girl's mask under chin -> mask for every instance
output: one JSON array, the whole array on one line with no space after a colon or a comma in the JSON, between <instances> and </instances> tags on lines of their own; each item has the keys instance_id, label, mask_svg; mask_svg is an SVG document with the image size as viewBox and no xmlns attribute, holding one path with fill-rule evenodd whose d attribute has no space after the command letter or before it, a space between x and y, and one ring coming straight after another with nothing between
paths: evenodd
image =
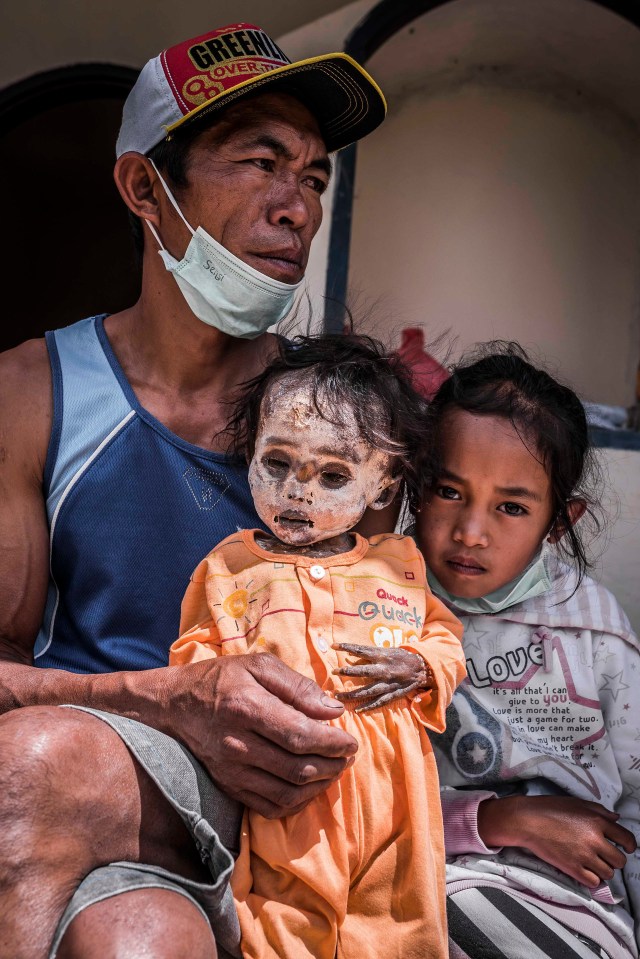
<instances>
[{"instance_id":1,"label":"girl's mask under chin","mask_svg":"<svg viewBox=\"0 0 640 959\"><path fill-rule=\"evenodd\" d=\"M482 615L498 613L527 599L540 595L548 590L551 584L547 567L545 561L546 551L543 547L531 563L516 577L508 583L489 594L476 598L457 597L447 591L430 571L427 572L429 585L433 592L461 612Z\"/></svg>"}]
</instances>

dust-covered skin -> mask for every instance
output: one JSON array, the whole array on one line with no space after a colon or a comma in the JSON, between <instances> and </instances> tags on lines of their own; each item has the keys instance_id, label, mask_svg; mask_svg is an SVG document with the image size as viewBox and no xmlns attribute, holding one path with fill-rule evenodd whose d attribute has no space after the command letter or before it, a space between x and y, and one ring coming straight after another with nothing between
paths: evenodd
<instances>
[{"instance_id":1,"label":"dust-covered skin","mask_svg":"<svg viewBox=\"0 0 640 959\"><path fill-rule=\"evenodd\" d=\"M353 411L328 409L326 399L317 397L319 410L315 405L309 383L287 376L274 383L263 399L255 448L249 471L249 481L257 513L274 535L263 534L257 538L259 545L273 552L298 553L319 558L348 551L353 547L353 537L348 533L362 516L367 506L382 508L390 502L400 482L392 474L393 457L388 453L372 448L361 436ZM336 647L359 657L364 663L336 670L339 674L371 680L368 684L351 691L337 694L339 699L357 704L357 712L372 709L432 685L432 678L422 657L404 649L380 649L353 644L342 644Z\"/></svg>"},{"instance_id":2,"label":"dust-covered skin","mask_svg":"<svg viewBox=\"0 0 640 959\"><path fill-rule=\"evenodd\" d=\"M362 438L353 411L328 409L322 397L317 398L321 412L315 407L309 383L287 376L274 383L263 399L254 453L249 470L249 481L256 509L260 517L287 552L297 552L316 556L344 552L352 548L352 540L348 533L362 517L367 507L382 508L390 502L399 485L399 479L392 475L393 458L390 454L373 448ZM270 543L268 548L282 551L282 546ZM312 544L323 544L313 551Z\"/></svg>"},{"instance_id":3,"label":"dust-covered skin","mask_svg":"<svg viewBox=\"0 0 640 959\"><path fill-rule=\"evenodd\" d=\"M333 670L333 674L370 680L367 684L348 691L336 692L336 698L343 702L357 704L355 712L362 712L379 707L406 696L415 690L431 688L434 684L434 676L423 657L405 649L397 648L381 648L347 643L333 644L334 649L353 654L364 660L366 664L347 666Z\"/></svg>"}]
</instances>

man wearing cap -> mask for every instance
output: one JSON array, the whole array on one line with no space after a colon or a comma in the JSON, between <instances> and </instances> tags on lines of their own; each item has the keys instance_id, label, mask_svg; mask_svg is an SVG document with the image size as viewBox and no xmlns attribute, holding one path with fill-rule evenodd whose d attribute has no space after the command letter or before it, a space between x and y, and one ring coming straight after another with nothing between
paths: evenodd
<instances>
[{"instance_id":1,"label":"man wearing cap","mask_svg":"<svg viewBox=\"0 0 640 959\"><path fill-rule=\"evenodd\" d=\"M273 817L299 809L342 773L357 749L350 736L324 723L343 708L323 697L319 688L268 655L214 660L178 669L162 668L177 632L180 600L192 570L213 544L240 526L257 526L243 465L225 455L224 431L236 386L261 370L275 342L266 330L290 310L322 215L320 200L331 170L327 154L372 131L384 117L384 98L370 77L347 56L334 54L291 64L271 39L256 26L239 23L174 46L146 64L125 105L117 152L115 180L143 242L142 294L135 306L117 315L91 317L0 357L0 733L0 887L2 918L0 956L21 959L143 955L197 959L218 953L239 956L239 933L228 884L241 802Z\"/></svg>"}]
</instances>

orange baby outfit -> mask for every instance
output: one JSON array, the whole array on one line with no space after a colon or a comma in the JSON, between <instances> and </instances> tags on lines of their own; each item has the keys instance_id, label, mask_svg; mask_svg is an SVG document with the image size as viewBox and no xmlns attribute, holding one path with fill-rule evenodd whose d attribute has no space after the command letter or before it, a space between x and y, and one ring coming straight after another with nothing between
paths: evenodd
<instances>
[{"instance_id":1,"label":"orange baby outfit","mask_svg":"<svg viewBox=\"0 0 640 959\"><path fill-rule=\"evenodd\" d=\"M366 539L356 534L352 551L320 559L268 552L255 543L256 530L243 531L226 538L197 566L182 604L181 636L171 648L170 664L186 663L218 655L268 651L330 692L353 688L350 678L332 675L335 668L356 663L357 658L331 647L342 642L382 647L401 646L425 657L435 677L435 688L362 714L349 707L333 722L354 736L360 743L354 765L300 813L271 822L252 810L245 811L240 852L233 875L233 889L241 924L243 956L255 959L444 959L447 955L443 832L436 765L425 727L442 732L446 708L465 673L460 623L428 589L423 558L410 538L387 534Z\"/></svg>"}]
</instances>

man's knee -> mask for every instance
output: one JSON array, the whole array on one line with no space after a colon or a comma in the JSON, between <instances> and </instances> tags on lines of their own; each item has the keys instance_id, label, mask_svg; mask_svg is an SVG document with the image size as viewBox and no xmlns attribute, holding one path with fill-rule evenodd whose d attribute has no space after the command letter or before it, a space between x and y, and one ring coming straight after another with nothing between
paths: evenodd
<instances>
[{"instance_id":1,"label":"man's knee","mask_svg":"<svg viewBox=\"0 0 640 959\"><path fill-rule=\"evenodd\" d=\"M103 722L81 711L56 707L31 707L12 711L0 717L0 750L2 757L0 768L0 810L9 806L18 816L23 809L33 813L36 808L36 797L45 800L45 808L54 798L58 801L66 799L70 803L80 801L89 793L92 797L103 792L105 777L121 775L119 768L129 755L118 736ZM131 770L134 765L129 758L128 765Z\"/></svg>"},{"instance_id":2,"label":"man's knee","mask_svg":"<svg viewBox=\"0 0 640 959\"><path fill-rule=\"evenodd\" d=\"M119 735L106 722L80 710L55 707L34 707L9 713L0 718L0 832L3 841L0 853L0 883L14 884L25 871L43 876L48 869L77 882L92 869L116 861L141 861L158 865L200 882L210 878L180 817L149 776L136 761Z\"/></svg>"},{"instance_id":3,"label":"man's knee","mask_svg":"<svg viewBox=\"0 0 640 959\"><path fill-rule=\"evenodd\" d=\"M111 897L87 908L76 917L65 933L55 959L181 959L213 959L217 956L215 943L209 924L195 904L183 895L162 889L142 889Z\"/></svg>"},{"instance_id":4,"label":"man's knee","mask_svg":"<svg viewBox=\"0 0 640 959\"><path fill-rule=\"evenodd\" d=\"M0 831L3 837L0 872L12 865L15 871L38 857L45 861L48 848L53 856L57 837L63 830L65 834L65 849L72 851L83 838L83 828L90 834L94 832L96 822L102 823L99 832L104 830L124 775L135 781L133 762L125 746L111 729L94 717L76 710L53 707L32 707L13 711L0 717Z\"/></svg>"}]
</instances>

